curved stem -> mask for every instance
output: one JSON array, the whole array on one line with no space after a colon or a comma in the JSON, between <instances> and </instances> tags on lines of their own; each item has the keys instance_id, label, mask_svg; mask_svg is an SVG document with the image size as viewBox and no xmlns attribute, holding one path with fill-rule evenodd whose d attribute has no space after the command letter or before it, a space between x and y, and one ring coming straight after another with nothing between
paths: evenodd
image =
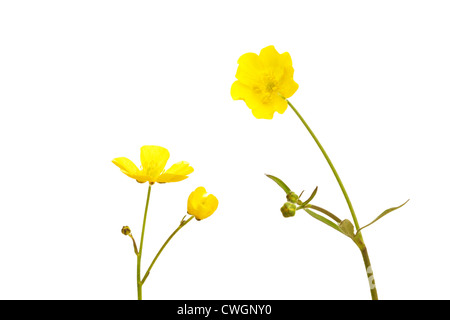
<instances>
[{"instance_id":1,"label":"curved stem","mask_svg":"<svg viewBox=\"0 0 450 320\"><path fill-rule=\"evenodd\" d=\"M138 300L142 300L142 287L143 281L142 283L140 275L141 267L141 261L143 245L144 237L148 207L150 197L151 189L151 185L149 184L146 203L144 216L142 229L139 250L137 256L137 282L138 296Z\"/></svg>"},{"instance_id":2,"label":"curved stem","mask_svg":"<svg viewBox=\"0 0 450 320\"><path fill-rule=\"evenodd\" d=\"M318 146L324 156L332 171L337 181L346 200L348 206L350 210L356 229L359 229L359 225L352 204L344 186L334 166L326 152L313 132L306 122L300 114L290 102L290 101L286 99L288 104L296 114L308 131Z\"/></svg>"},{"instance_id":3,"label":"curved stem","mask_svg":"<svg viewBox=\"0 0 450 320\"><path fill-rule=\"evenodd\" d=\"M300 114L290 102L290 101L286 99L288 104L299 118L314 140L324 156L334 175L339 185L344 196L352 216L356 229L356 231L360 229L358 221L356 215L349 197L343 184L331 160L319 141L311 129L303 118ZM373 300L378 300L377 291L375 285L374 277L366 247L363 240L361 231L358 235L358 242L355 242L360 249L362 254L370 284L371 295ZM320 211L326 214L324 211Z\"/></svg>"},{"instance_id":4,"label":"curved stem","mask_svg":"<svg viewBox=\"0 0 450 320\"><path fill-rule=\"evenodd\" d=\"M175 230L169 237L165 242L156 255L148 269L141 282L143 285L149 274L152 268L159 256L162 252L166 246L178 231L188 223L195 217L193 216L191 216L188 220L184 221L183 219L179 226L179 227L175 229Z\"/></svg>"}]
</instances>

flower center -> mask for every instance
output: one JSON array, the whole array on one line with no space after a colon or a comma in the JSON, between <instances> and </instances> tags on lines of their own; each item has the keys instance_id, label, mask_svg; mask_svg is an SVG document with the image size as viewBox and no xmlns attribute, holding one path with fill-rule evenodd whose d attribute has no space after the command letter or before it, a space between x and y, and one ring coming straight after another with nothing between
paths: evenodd
<instances>
[{"instance_id":1,"label":"flower center","mask_svg":"<svg viewBox=\"0 0 450 320\"><path fill-rule=\"evenodd\" d=\"M276 78L271 74L267 74L265 75L264 75L262 84L261 89L262 99L263 103L271 103L272 100L274 95L278 92L279 88L278 87L278 82Z\"/></svg>"},{"instance_id":2,"label":"flower center","mask_svg":"<svg viewBox=\"0 0 450 320\"><path fill-rule=\"evenodd\" d=\"M271 93L272 92L273 92L276 87L276 83L272 81L270 81L266 83L266 91Z\"/></svg>"}]
</instances>

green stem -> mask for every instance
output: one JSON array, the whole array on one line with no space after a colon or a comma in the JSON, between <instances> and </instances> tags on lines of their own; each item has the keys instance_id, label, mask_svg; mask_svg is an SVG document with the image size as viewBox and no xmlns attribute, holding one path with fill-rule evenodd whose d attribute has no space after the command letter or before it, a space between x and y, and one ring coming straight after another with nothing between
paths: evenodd
<instances>
[{"instance_id":1,"label":"green stem","mask_svg":"<svg viewBox=\"0 0 450 320\"><path fill-rule=\"evenodd\" d=\"M141 282L141 286L143 284L149 275L150 272L152 268L159 256L162 252L166 246L179 230L182 228L194 218L194 216L192 216L187 220L182 220L182 221L178 227L175 230L169 237L162 246L154 258L146 273L143 278Z\"/></svg>"},{"instance_id":2,"label":"green stem","mask_svg":"<svg viewBox=\"0 0 450 320\"><path fill-rule=\"evenodd\" d=\"M138 296L138 300L142 300L142 287L143 281L141 281L140 270L141 272L141 261L143 245L145 229L149 201L150 197L151 189L151 185L149 184L146 203L144 216L142 230L141 234L140 245L137 257L137 284Z\"/></svg>"},{"instance_id":3,"label":"green stem","mask_svg":"<svg viewBox=\"0 0 450 320\"><path fill-rule=\"evenodd\" d=\"M334 166L326 152L317 138L311 129L303 118L300 114L290 102L290 101L286 99L288 104L296 114L308 131L318 146L324 156L332 171L338 183L345 198L350 211L357 230L359 229L359 225L352 204L344 186Z\"/></svg>"},{"instance_id":4,"label":"green stem","mask_svg":"<svg viewBox=\"0 0 450 320\"><path fill-rule=\"evenodd\" d=\"M356 229L356 231L360 229L358 221L356 215L349 197L343 184L334 166L326 152L317 138L311 129L303 118L293 105L286 99L287 102L306 128L314 140L324 156L332 171L339 185L344 196L352 216ZM358 241L361 243L362 247L355 242L361 250L369 279L372 298L374 300L378 300L377 292L375 287L375 283L372 270L370 263L369 257L367 252L367 248L365 247L361 232L360 231L358 237L359 237Z\"/></svg>"},{"instance_id":5,"label":"green stem","mask_svg":"<svg viewBox=\"0 0 450 320\"><path fill-rule=\"evenodd\" d=\"M365 266L370 288L372 299L373 300L378 300L378 296L372 269L369 257L367 250L368 249L364 246L361 250Z\"/></svg>"}]
</instances>

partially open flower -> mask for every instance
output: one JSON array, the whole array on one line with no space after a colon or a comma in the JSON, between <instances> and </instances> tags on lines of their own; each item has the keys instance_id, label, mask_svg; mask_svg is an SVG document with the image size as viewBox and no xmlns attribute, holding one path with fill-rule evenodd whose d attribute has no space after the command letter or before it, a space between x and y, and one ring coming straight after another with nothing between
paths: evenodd
<instances>
[{"instance_id":1,"label":"partially open flower","mask_svg":"<svg viewBox=\"0 0 450 320\"><path fill-rule=\"evenodd\" d=\"M123 173L141 183L148 182L153 185L156 182L160 183L175 182L181 181L188 178L188 174L192 173L194 170L185 160L174 164L166 171L164 169L170 155L168 149L158 146L143 146L141 149L140 160L141 158L141 168L139 169L132 161L125 157L114 158L112 162L120 168Z\"/></svg>"},{"instance_id":2,"label":"partially open flower","mask_svg":"<svg viewBox=\"0 0 450 320\"><path fill-rule=\"evenodd\" d=\"M206 218L212 215L216 210L218 206L218 199L213 195L207 193L204 187L199 187L189 195L187 206L187 210L188 214L193 215L197 220L201 220Z\"/></svg>"},{"instance_id":3,"label":"partially open flower","mask_svg":"<svg viewBox=\"0 0 450 320\"><path fill-rule=\"evenodd\" d=\"M298 84L293 79L294 70L292 66L292 61L289 53L279 54L272 45L262 49L259 55L252 53L246 53L239 58L238 63L239 64L236 75L237 81L234 82L231 88L231 95L234 100L244 100L248 107L251 109L254 116L259 119L272 119L275 111L281 114L287 109L287 103L286 99L292 96L298 88Z\"/></svg>"}]
</instances>

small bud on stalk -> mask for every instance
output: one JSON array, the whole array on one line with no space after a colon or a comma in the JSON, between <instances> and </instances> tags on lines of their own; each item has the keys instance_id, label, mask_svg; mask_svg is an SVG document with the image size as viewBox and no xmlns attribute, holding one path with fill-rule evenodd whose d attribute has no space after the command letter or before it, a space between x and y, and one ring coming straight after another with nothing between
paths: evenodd
<instances>
[{"instance_id":1,"label":"small bud on stalk","mask_svg":"<svg viewBox=\"0 0 450 320\"><path fill-rule=\"evenodd\" d=\"M299 197L298 195L293 192L289 192L291 193L288 193L286 197L288 201L292 203L296 203L298 201Z\"/></svg>"},{"instance_id":2,"label":"small bud on stalk","mask_svg":"<svg viewBox=\"0 0 450 320\"><path fill-rule=\"evenodd\" d=\"M284 217L291 217L295 216L296 211L296 207L297 208L295 204L290 202L286 202L281 209L280 209Z\"/></svg>"},{"instance_id":3,"label":"small bud on stalk","mask_svg":"<svg viewBox=\"0 0 450 320\"><path fill-rule=\"evenodd\" d=\"M127 236L127 235L131 234L131 230L128 226L124 226L121 231L122 233L123 234Z\"/></svg>"}]
</instances>

